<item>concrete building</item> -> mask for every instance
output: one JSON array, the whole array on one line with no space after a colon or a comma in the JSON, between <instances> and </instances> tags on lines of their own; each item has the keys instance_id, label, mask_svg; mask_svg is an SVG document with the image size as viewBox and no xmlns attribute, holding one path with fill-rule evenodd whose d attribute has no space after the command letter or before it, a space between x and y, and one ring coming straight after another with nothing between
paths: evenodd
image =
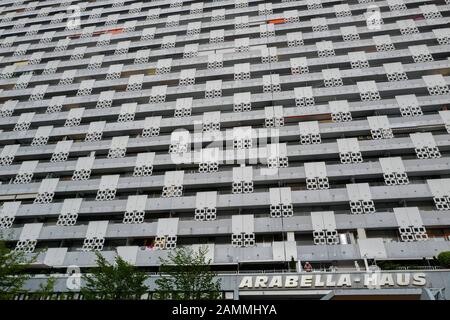
<instances>
[{"instance_id":1,"label":"concrete building","mask_svg":"<svg viewBox=\"0 0 450 320\"><path fill-rule=\"evenodd\" d=\"M429 299L450 298L450 271L437 268L433 257L450 249L450 111L446 110L450 102L450 1L408 0L307 0L297 1L223 0L217 1L175 0L143 1L134 0L58 1L1 0L0 11L0 227L9 247L30 253L41 249L28 286L33 290L50 272L58 276L57 292L77 291L70 286L70 271L83 272L94 265L96 250L112 261L117 254L149 272L149 289L153 289L160 258L177 247L207 245L213 269L222 277L224 299L274 297L334 299L360 296L407 297ZM381 261L399 264L399 270L382 272L372 268ZM307 261L316 272L302 270Z\"/></svg>"}]
</instances>

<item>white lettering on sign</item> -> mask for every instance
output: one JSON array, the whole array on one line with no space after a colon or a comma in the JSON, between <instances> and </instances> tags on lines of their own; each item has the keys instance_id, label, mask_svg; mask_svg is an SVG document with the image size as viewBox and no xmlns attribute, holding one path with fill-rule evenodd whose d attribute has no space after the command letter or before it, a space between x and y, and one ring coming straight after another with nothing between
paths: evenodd
<instances>
[{"instance_id":1,"label":"white lettering on sign","mask_svg":"<svg viewBox=\"0 0 450 320\"><path fill-rule=\"evenodd\" d=\"M426 274L422 273L417 273L413 275L413 285L418 286L424 286L426 283Z\"/></svg>"},{"instance_id":2,"label":"white lettering on sign","mask_svg":"<svg viewBox=\"0 0 450 320\"><path fill-rule=\"evenodd\" d=\"M298 276L286 276L285 287L288 288L293 287L297 287L298 285Z\"/></svg>"},{"instance_id":3,"label":"white lettering on sign","mask_svg":"<svg viewBox=\"0 0 450 320\"><path fill-rule=\"evenodd\" d=\"M339 287L350 287L352 286L352 282L351 278L349 274L344 274L340 275L339 279L336 285Z\"/></svg>"},{"instance_id":4,"label":"white lettering on sign","mask_svg":"<svg viewBox=\"0 0 450 320\"><path fill-rule=\"evenodd\" d=\"M371 274L365 274L364 277L364 286L369 287L374 287L378 286L378 280L380 276L380 274L378 273L373 273Z\"/></svg>"},{"instance_id":5,"label":"white lettering on sign","mask_svg":"<svg viewBox=\"0 0 450 320\"><path fill-rule=\"evenodd\" d=\"M320 276L316 276L315 279L314 286L317 287L323 287L325 286L325 282L322 281Z\"/></svg>"},{"instance_id":6,"label":"white lettering on sign","mask_svg":"<svg viewBox=\"0 0 450 320\"><path fill-rule=\"evenodd\" d=\"M372 272L374 273L344 274L315 274L287 275L283 276L279 275L269 276L242 276L239 286L240 289L249 289L266 288L270 289L277 288L306 288L355 287L377 288L382 287L426 286L426 273L410 273L406 272L398 273L394 273Z\"/></svg>"},{"instance_id":7,"label":"white lettering on sign","mask_svg":"<svg viewBox=\"0 0 450 320\"><path fill-rule=\"evenodd\" d=\"M408 286L410 281L410 274L408 273L405 273L401 274L397 274L397 284L400 286Z\"/></svg>"},{"instance_id":8,"label":"white lettering on sign","mask_svg":"<svg viewBox=\"0 0 450 320\"><path fill-rule=\"evenodd\" d=\"M269 284L269 288L273 288L276 287L281 288L283 287L282 278L281 276L273 276Z\"/></svg>"},{"instance_id":9,"label":"white lettering on sign","mask_svg":"<svg viewBox=\"0 0 450 320\"><path fill-rule=\"evenodd\" d=\"M306 275L301 277L300 286L303 287L311 287L312 285L312 275Z\"/></svg>"},{"instance_id":10,"label":"white lettering on sign","mask_svg":"<svg viewBox=\"0 0 450 320\"><path fill-rule=\"evenodd\" d=\"M250 276L246 276L244 277L243 277L239 286L239 288L251 288L253 287L252 282L252 277Z\"/></svg>"},{"instance_id":11,"label":"white lettering on sign","mask_svg":"<svg viewBox=\"0 0 450 320\"><path fill-rule=\"evenodd\" d=\"M380 286L395 286L395 284L394 279L392 274L383 274L381 275Z\"/></svg>"},{"instance_id":12,"label":"white lettering on sign","mask_svg":"<svg viewBox=\"0 0 450 320\"><path fill-rule=\"evenodd\" d=\"M262 287L260 288L265 288L268 281L268 277L266 276L257 276L255 280L255 284L254 287L257 288Z\"/></svg>"}]
</instances>

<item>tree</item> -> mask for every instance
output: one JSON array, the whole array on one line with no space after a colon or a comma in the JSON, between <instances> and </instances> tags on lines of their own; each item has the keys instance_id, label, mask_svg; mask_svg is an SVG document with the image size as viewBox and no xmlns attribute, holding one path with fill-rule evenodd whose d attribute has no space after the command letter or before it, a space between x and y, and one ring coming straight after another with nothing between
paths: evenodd
<instances>
[{"instance_id":1,"label":"tree","mask_svg":"<svg viewBox=\"0 0 450 320\"><path fill-rule=\"evenodd\" d=\"M291 259L289 263L289 267L290 271L296 271L297 269L297 263L294 258L295 257L291 256Z\"/></svg>"},{"instance_id":2,"label":"tree","mask_svg":"<svg viewBox=\"0 0 450 320\"><path fill-rule=\"evenodd\" d=\"M35 292L34 297L37 299L42 300L47 299L51 299L53 294L54 294L54 288L56 280L57 279L49 275L49 277L46 282L39 285L39 289Z\"/></svg>"},{"instance_id":3,"label":"tree","mask_svg":"<svg viewBox=\"0 0 450 320\"><path fill-rule=\"evenodd\" d=\"M441 252L438 256L438 260L440 265L447 268L450 268L450 251L443 251L445 252Z\"/></svg>"},{"instance_id":4,"label":"tree","mask_svg":"<svg viewBox=\"0 0 450 320\"><path fill-rule=\"evenodd\" d=\"M161 259L160 272L160 276L155 282L157 286L156 293L160 298L164 299L169 298L179 300L216 299L220 298L220 279L215 279L215 273L210 270L210 260L206 261L206 255L208 251L208 247L202 247L196 252L190 248L184 248L176 249L174 253L170 252L167 259Z\"/></svg>"},{"instance_id":5,"label":"tree","mask_svg":"<svg viewBox=\"0 0 450 320\"><path fill-rule=\"evenodd\" d=\"M129 299L139 299L143 294L147 292L148 288L144 283L147 278L146 274L140 271L134 266L128 263L120 257L116 256L115 263L109 264L104 257L98 253L96 253L97 261L96 259L97 267L92 269L88 275L84 275L83 278L85 285L81 290L81 292L86 299L122 300Z\"/></svg>"},{"instance_id":6,"label":"tree","mask_svg":"<svg viewBox=\"0 0 450 320\"><path fill-rule=\"evenodd\" d=\"M31 276L25 272L29 267L31 263L35 261L37 255L28 256L23 252L12 250L8 248L3 240L0 240L0 300L12 299L16 295L25 291L23 285Z\"/></svg>"}]
</instances>

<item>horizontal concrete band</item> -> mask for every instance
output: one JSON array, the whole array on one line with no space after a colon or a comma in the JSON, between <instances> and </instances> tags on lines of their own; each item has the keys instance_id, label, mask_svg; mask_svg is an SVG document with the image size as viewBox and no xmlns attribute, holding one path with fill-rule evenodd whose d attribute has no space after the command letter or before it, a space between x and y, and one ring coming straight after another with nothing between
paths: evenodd
<instances>
[{"instance_id":1,"label":"horizontal concrete band","mask_svg":"<svg viewBox=\"0 0 450 320\"><path fill-rule=\"evenodd\" d=\"M233 126L253 126L256 133L266 118L265 110L256 110L251 112L220 114L220 128L223 130L200 134L203 118L198 116L183 119L181 118L162 119L161 135L146 139L149 150L160 150L167 149L172 142L168 130L174 131L178 129L194 131L190 133L192 142L206 142L219 141L230 142L230 131ZM330 123L329 120L331 111L328 106L323 105L304 108L290 107L283 108L283 117L288 124L281 127L276 127L276 132L268 128L266 132L269 138L275 138L277 133L280 141L298 140L300 133L296 121L319 119L319 131L322 139L342 137L342 133L347 137L370 134L371 127L366 119L362 120L356 119L350 122L340 123ZM404 133L413 132L422 127L440 129L444 128L445 122L438 113L416 117L389 117L389 124L394 134L398 130ZM131 134L129 145L139 144L140 135L145 127L145 120L136 120L132 122L118 123L106 123L102 137L102 143L104 147L110 145L110 141L105 141L110 135L115 136L126 131ZM54 127L49 134L49 139L72 138L78 140L79 135L86 135L89 131L89 125L82 125L74 127ZM3 132L0 138L0 143L5 145L31 141L36 136L37 130L32 129L24 132L9 131ZM352 104L350 110L355 116L366 111L373 112L376 106L364 104L357 106ZM74 142L70 151L80 151L93 144L91 142ZM423 99L424 104L431 100L433 105L427 105L425 109L432 108L440 102L446 102L447 96L442 98L430 99ZM388 102L384 104L385 110L379 108L378 112L387 111L397 106L395 100L391 100L392 105ZM27 149L32 152L33 147L21 146L17 154L19 157ZM38 148L54 149L56 144L50 144ZM137 134L135 139L132 133ZM100 147L99 151L104 150Z\"/></svg>"},{"instance_id":2,"label":"horizontal concrete band","mask_svg":"<svg viewBox=\"0 0 450 320\"><path fill-rule=\"evenodd\" d=\"M145 73L157 67L157 60L166 58L165 49L156 48L150 51L148 55L149 62L144 64L135 64L136 52L117 55L105 55L101 61L102 67L91 70L79 70L74 77L74 83L78 83L82 77L93 76L97 79L108 74L109 66L117 64L123 64L122 73L137 73L141 71ZM174 51L171 70L178 70L184 68L198 68L196 77L202 82L213 74L210 70L203 70L208 59L206 54L212 50L220 50L214 46L223 46L222 50L234 50L234 42L223 42L225 43L198 45L198 57L183 58L184 48L178 47L173 48ZM391 38L394 45L404 46L413 39L417 40L415 44L427 43L431 54L437 54L441 49L434 47L436 36L430 30L445 27L446 23L445 19L435 19L430 21L417 21L415 27L427 29L420 34L402 35L397 35L399 27L396 23L384 24L383 30L392 33ZM282 35L266 38L250 38L249 43L249 51L238 53L223 52L224 73L232 74L232 70L225 67L244 60L258 63L261 59L260 46L278 46L282 43L287 44L287 36ZM288 66L281 62L300 54L308 57L308 63L311 68L325 64L324 59L315 57L317 50L316 45L309 45L313 40L317 39L317 33L305 32L302 37L305 44L297 47L279 47L277 52L280 62L272 62L273 71L283 70ZM374 45L373 39L363 39L367 36L374 34L365 28L359 32L360 40L343 41L341 30L335 30L323 31L319 33L322 39L333 41L333 46L337 52L335 63L350 63L348 56L340 54L342 49L349 48L355 49ZM87 48L84 54L87 58L83 57L77 60L60 61L58 69L86 67L91 63L91 58L97 53L115 52L117 44L98 47ZM45 69L47 60L52 62L52 58L69 58L74 51L68 49L61 52L49 52L37 63L29 65L17 65L15 72L41 71ZM36 75L30 80L29 85L44 82L60 80L62 73L55 73L48 75ZM6 66L28 60L32 58L30 54L0 59L0 66ZM389 59L385 55L375 52L367 52L366 56L369 63ZM137 48L149 48L150 40L141 40L130 43ZM404 48L394 52L390 52L391 58L406 55L410 56L410 51ZM167 75L152 76L152 81L169 80L175 76L173 71ZM264 66L252 63L250 71L254 73L264 71ZM0 85L14 84L13 79L0 79ZM298 26L293 24L287 28L298 31ZM56 92L57 88L50 88L49 93ZM45 44L45 49L52 48L50 44ZM73 91L73 86L65 86ZM150 80L145 79L145 84ZM198 36L194 39L199 41ZM176 43L179 43L179 36Z\"/></svg>"},{"instance_id":3,"label":"horizontal concrete band","mask_svg":"<svg viewBox=\"0 0 450 320\"><path fill-rule=\"evenodd\" d=\"M241 15L246 13L251 15L249 18L249 24L280 18L281 18L284 12L254 17L250 14L258 12L258 7L237 8L227 8L227 16L233 17L237 14ZM335 12L333 7L327 7L327 8L308 10L306 15L302 16L302 28L311 27L311 24L305 20L310 19L318 14L323 15L329 15L328 24L332 25L346 22L345 18L335 18ZM137 21L135 29L139 29L143 27L154 27L158 26L159 35L163 35L164 32L174 32L187 31L182 26L168 27L163 27L167 20L159 18L145 21ZM202 21L202 29L206 30L213 27L234 27L234 19L226 19L226 20L210 22L211 21ZM58 30L58 36L62 38L74 34L74 30L69 31L65 30L66 25L63 23L59 23L48 26L40 31L54 30ZM357 13L351 17L356 21L367 20L359 13L366 12L367 4L352 4L350 11ZM307 3L303 1L295 1L297 2L273 4L274 11L279 11L276 9L296 9ZM212 17L212 13L205 12L198 14L192 14L180 15L180 24L187 21L198 18L203 19ZM84 21L83 27L93 26L97 26L102 22L108 22L108 17ZM387 20L404 16L405 12L384 12L384 18ZM129 20L135 20L135 14L122 14L117 18L117 23L125 22ZM3 36L14 35L20 32L26 32L28 28L23 27L21 28L13 29L9 32L4 32ZM432 2L431 0L408 0L404 2L410 5ZM422 12L417 8L409 8L408 13L420 14ZM386 1L377 2L379 7L385 9L388 5ZM75 42L77 44L89 44L90 40L82 39ZM244 32L238 35L244 35L247 33L255 32L255 29L247 28L251 30L239 30ZM180 8L172 8L172 13L180 14ZM445 4L437 6L441 11L446 9ZM25 35L23 41L37 40L35 38L29 39ZM324 1L323 4L330 3L340 3L337 1ZM220 9L224 8L223 4L215 4ZM160 17L165 15L164 9L161 9ZM234 35L229 30L227 35ZM110 29L108 25L102 29ZM30 19L27 23L35 22ZM48 17L43 17L44 21ZM0 23L0 27L5 27ZM130 36L135 35L130 32ZM290 28L285 26L280 27ZM81 13L81 20L83 14Z\"/></svg>"},{"instance_id":4,"label":"horizontal concrete band","mask_svg":"<svg viewBox=\"0 0 450 320\"><path fill-rule=\"evenodd\" d=\"M381 178L383 174L382 168L379 162L375 161L366 163L344 164L330 164L326 165L327 175L330 181L337 181L359 176L370 178ZM438 159L416 160L403 160L405 171L410 177L433 175L442 173L449 169L450 163L448 156ZM62 175L72 175L76 168L76 161L69 161L62 163L39 163L33 173L35 182L24 186L18 185L12 185L6 186L3 188L15 190L25 187L27 192L33 191L37 191L39 184L40 176L52 173ZM218 186L228 186L233 182L232 171L225 167L218 172L206 173L207 174L195 173L186 173L182 183L185 188L193 188L213 183ZM279 168L275 175L261 174L259 169L253 173L253 181L255 185L270 183L274 183L279 180L287 182L304 182L306 177L305 175L304 166L299 166L294 164L287 168ZM118 169L129 172L133 171L136 161L136 157L126 157L128 158L110 159L96 159L92 168L92 175L105 174L114 174ZM140 178L142 183L146 179L153 184L144 186L154 189L163 188L164 175L155 174L151 177L145 178ZM13 165L6 167L0 167L0 176L9 176L14 177L18 172L20 165ZM90 185L98 186L100 179L96 178L90 178ZM118 187L123 186L122 179L129 180L135 178L127 177L122 177L119 181ZM80 186L80 182L73 182L73 190L79 190ZM163 161L154 164L154 168L168 165ZM84 191L93 191L97 190L96 188L90 189L89 187ZM203 177L208 181L205 181L198 177ZM86 181L81 183L85 185Z\"/></svg>"},{"instance_id":5,"label":"horizontal concrete band","mask_svg":"<svg viewBox=\"0 0 450 320\"><path fill-rule=\"evenodd\" d=\"M254 12L255 6L252 5L264 2L261 0L248 0L249 7L235 8L235 2L232 0L224 0L219 2L214 2L204 3L204 9L216 9L225 8L234 14L246 12ZM132 3L127 5L127 2L134 2L131 0L125 0L123 6L106 8L104 3L85 3L85 9L81 13L81 17L90 17L89 11L97 8L101 8L103 14L117 13L131 9ZM186 6L182 6L180 7L171 7L161 8L161 16L165 16L171 13L185 13L186 15L180 16L180 22L182 18L187 20L203 16L211 17L213 13L205 12L202 14L194 15L190 13L190 7ZM156 2L142 3L142 10L158 8L158 7L170 5L170 1L160 1ZM272 5L274 9L280 8L284 9L285 5L298 7L301 6L306 6L307 2L303 0L304 1L295 1L284 3L277 3ZM61 8L52 7L49 13L54 13L60 11L65 12L66 7L61 5ZM34 18L38 21L30 18L29 22L39 22L48 21L43 18ZM322 0L325 5L339 2L335 0ZM97 24L101 22L106 22L106 18L99 18L94 20ZM13 24L7 22L5 23L0 23L0 27L9 26L7 25L13 26ZM195 0L185 0L182 4L192 4ZM134 18L133 14L124 15L123 19ZM18 15L20 17L33 14L32 13L24 12ZM163 18L157 18L154 23L165 22ZM13 6L18 4L13 1L11 9L15 10L15 6ZM415 2L418 0L405 0L409 2ZM311 13L315 13L315 10L324 10L322 9L311 10ZM55 24L55 26L62 26L62 24ZM423 2L432 1L430 0L424 0ZM55 3L61 4L59 1ZM49 5L53 3L45 3Z\"/></svg>"},{"instance_id":6,"label":"horizontal concrete band","mask_svg":"<svg viewBox=\"0 0 450 320\"><path fill-rule=\"evenodd\" d=\"M429 201L431 209L433 196L427 184L414 183L414 184L398 186L370 186L371 195L376 207L377 203L384 203L388 202L399 203L399 201ZM319 208L324 205L332 206L335 205L348 205L350 200L346 188L335 188L337 189L319 190L294 190L291 192L292 202L294 209L309 208L314 207ZM219 210L236 210L240 208L246 209L265 210L269 213L269 208L271 204L269 196L269 192L257 192L248 194L218 194L216 208ZM152 198L148 199L145 206L145 210L151 212L169 212L173 211L186 212L193 212L196 207L196 196L184 196L172 198ZM98 201L84 200L79 210L79 214L101 215L117 213L124 213L126 208L127 199L120 199L107 201ZM24 204L19 207L17 215L21 216L58 215L61 214L62 202L57 202L46 204ZM130 190L135 190L136 186L130 183L128 186ZM75 190L71 192L75 198ZM143 192L146 188L141 185ZM20 201L20 196L15 199ZM90 188L87 183L86 188ZM67 193L65 197L70 197Z\"/></svg>"},{"instance_id":7,"label":"horizontal concrete band","mask_svg":"<svg viewBox=\"0 0 450 320\"><path fill-rule=\"evenodd\" d=\"M414 154L414 146L410 137L379 140L363 140L358 142L363 157L384 157L388 151L392 156L408 153ZM336 142L311 145L287 145L287 156L290 162L301 161L313 162L328 159L339 160L339 150ZM244 158L234 150L225 150L219 156L219 169L221 164L252 163L265 163L267 156L256 148L244 150ZM186 153L183 158L173 157L169 154L156 154L153 164L154 168L166 168L171 167L179 169L183 167L188 168L194 167L200 162L200 158L195 153ZM129 156L124 158L112 159L96 159L92 168L94 172L102 173L114 172L111 170L124 169L129 171L136 166L136 156ZM36 168L36 174L52 172L71 175L76 168L76 161L71 160L64 162L50 163L40 162ZM25 156L37 155L44 156L50 156L53 152L54 147L45 146L41 147L24 147L19 149L15 157L21 157L25 160ZM89 152L93 151L105 153L109 148L105 148L105 142L96 142L88 144L81 148L76 148L76 144L73 145L70 152L74 155L78 155L82 152ZM434 135L436 143L441 153L450 149L450 137L446 135ZM129 143L127 149L139 151L147 150L147 139L141 138ZM20 165L0 166L0 176L7 175L12 175L18 172ZM17 186L0 186L0 194L16 194L15 188L24 188L19 185ZM145 179L158 179L162 180L162 176L141 178L126 178L143 183ZM422 167L427 168L426 163L431 160L426 159L416 162ZM446 157L441 160L435 160L447 166L448 157ZM353 170L357 168L351 164L341 167ZM215 177L214 173L205 174L205 178ZM77 185L76 181L66 182L70 185ZM297 167L294 171L300 174L302 170ZM33 188L32 185L27 185L26 189ZM231 175L231 171L224 176ZM435 170L441 170L437 166ZM382 170L376 172L381 174ZM27 148L31 152L26 152Z\"/></svg>"},{"instance_id":8,"label":"horizontal concrete band","mask_svg":"<svg viewBox=\"0 0 450 320\"><path fill-rule=\"evenodd\" d=\"M229 245L214 245L214 259L212 263L220 265L228 264L264 262L285 261L285 260L274 259L271 246L264 247L260 246L248 248L236 248ZM357 260L362 258L357 244L351 244L347 245L317 246L301 246L297 247L297 256L300 261L318 261L316 262L335 260ZM448 250L450 246L448 242L428 242L402 243L386 243L387 259L397 258L398 259L417 259L417 257L433 257L439 252ZM96 257L94 252L82 252L70 251L66 253L62 266L76 265L80 267L92 267L96 265ZM154 250L138 250L135 266L156 266L160 265L160 258L167 258L169 252ZM117 255L116 251L106 250L101 252L109 261L113 261ZM45 256L45 252L37 258L36 264L43 263Z\"/></svg>"},{"instance_id":9,"label":"horizontal concrete band","mask_svg":"<svg viewBox=\"0 0 450 320\"><path fill-rule=\"evenodd\" d=\"M53 114L36 114L31 121L31 127L52 123L57 126L52 130L52 135L63 135L86 132L86 125L74 127L62 127L68 116L67 111ZM107 120L107 125L105 129L105 133L111 130L111 126L118 125L121 129L132 125L129 123L114 123L117 119L120 113L120 107L112 107L106 110L98 109L87 109L83 112L82 121L90 120L94 120L100 116ZM177 128L181 123L184 126L192 126L195 121L201 122L201 115L196 111L207 110L207 100L197 106L194 99L192 107L192 116L183 118L173 119L162 118L161 128L164 132L168 126ZM221 114L220 121L222 126L229 126L236 122L238 118L244 121L255 121L259 119L264 119L264 112L257 110L240 113L225 112ZM289 101L284 109L284 113L285 117L305 115L314 115L314 112L321 114L325 114L330 112L327 106L318 101L317 105L304 108L294 107L288 107L294 103ZM17 122L18 116L6 117L0 119L0 128L4 127L5 141L9 138L21 139L33 136L33 130L29 130L25 133L21 132L6 131L6 126L12 128L13 124ZM135 119L132 124L137 129L143 127L143 121L138 119L144 116L155 115L154 105L146 103L136 105ZM368 109L367 104L360 101L350 101L349 102L350 111L364 111L364 106ZM261 104L269 94L252 94L252 99L260 97L253 102L253 109L259 109ZM160 113L164 114L175 110L176 106L176 102L167 102L164 109L160 107ZM223 97L223 108L234 105L232 97ZM393 104L398 108L396 101L391 99L386 99L386 103L380 111L388 111L391 107L389 102L392 100ZM428 98L427 96L417 96L419 103ZM356 73L361 76L363 71L359 70ZM442 61L442 64L448 65L450 63ZM436 97L436 99L445 99L445 97ZM432 103L437 103L434 99Z\"/></svg>"},{"instance_id":10,"label":"horizontal concrete band","mask_svg":"<svg viewBox=\"0 0 450 320\"><path fill-rule=\"evenodd\" d=\"M398 82L378 82L377 86L379 93L389 99L391 99L398 95L407 94L409 89L419 93L426 95L427 91L427 87L425 83L422 79L415 79ZM327 101L331 96L335 96L335 100L345 100L360 102L359 91L356 85L349 85L341 87L317 88L313 88L313 96L318 106L324 103L320 101ZM252 94L252 103L257 105L261 102L270 100L271 96L274 105L283 105L288 108L295 105L295 97L294 90L287 90L283 92L275 92L271 94L266 93L264 94L258 93ZM199 99L195 107L198 112L212 110L208 107L215 102L223 104L222 110L232 109L233 103L233 97L230 96L212 99ZM63 125L62 115L54 114L47 114L47 119L43 119L44 115L36 115L36 120L41 126L43 121L47 122L53 119ZM171 117L175 108L175 102L166 102L158 106L153 105L154 111L166 112L171 111ZM156 115L151 113L152 104L139 105L137 116ZM93 120L107 111L104 110L88 110L85 111L88 119ZM118 114L119 108L116 107L109 111L108 118L116 122ZM297 107L297 115L306 112L316 111L315 106L306 107ZM11 118L3 118L2 122L12 128L12 124L17 121L18 117ZM450 83L450 77L444 77L445 82ZM329 109L325 107L324 113L330 113ZM374 104L380 104L376 100ZM67 120L67 113L63 113L66 117ZM61 130L68 130L67 127ZM287 77L293 78L292 75ZM84 114L82 118L86 118ZM117 124L122 126L125 124ZM418 98L423 98L419 95ZM15 134L19 137L21 135Z\"/></svg>"},{"instance_id":11,"label":"horizontal concrete band","mask_svg":"<svg viewBox=\"0 0 450 320\"><path fill-rule=\"evenodd\" d=\"M358 215L341 213L335 214L336 222L336 230L340 231L355 230L359 228L364 228L367 230L392 230L398 228L398 224L394 215L392 212L377 212L373 214ZM306 234L314 232L310 215L297 216L286 218L254 217L254 231L256 235L277 233L284 232L293 232L301 234ZM185 220L179 220L177 235L178 237L201 236L205 237L212 236L230 236L232 233L232 218L221 218L214 221L208 221L200 222ZM105 238L108 239L131 238L153 237L157 236L157 221L153 222L145 222L141 224L135 224L109 223ZM42 241L70 239L84 240L88 228L86 224L81 224L74 226L59 226L48 224L43 227L37 240ZM439 211L421 211L420 214L426 228L432 228L450 224L450 217ZM22 227L15 227L8 230L7 239L11 241L18 241L22 230ZM47 215L50 217L55 217L54 210ZM16 217L22 217L20 211ZM81 217L86 213L80 212ZM151 218L151 212L149 214Z\"/></svg>"},{"instance_id":12,"label":"horizontal concrete band","mask_svg":"<svg viewBox=\"0 0 450 320\"><path fill-rule=\"evenodd\" d=\"M408 35L408 37L404 36L395 36L391 37L393 44L404 46L426 43L435 38L433 32L428 32L416 36ZM226 95L226 90L234 89L238 88L242 90L255 90L256 87L260 87L260 91L262 91L262 78L257 79L240 81L237 85L232 81L224 81L222 85L222 89ZM180 92L196 94L200 97L200 93L204 93L204 85L193 85L183 88L176 85L167 87L166 100L174 99ZM99 80L94 83L93 90L125 89L129 80L125 78L111 80ZM344 42L333 44L334 50L344 49L346 50L359 48L362 50L368 46L374 46L373 40L359 40L361 41ZM72 91L74 95L79 88L79 84L70 84L68 85L53 86L48 89L48 94L61 95ZM142 83L144 87L154 85L163 81L168 81L176 79L173 74L169 75L161 75L145 76ZM4 90L2 96L11 98L28 96L32 93L32 89L27 89L13 90ZM288 51L292 51L291 56L292 58L294 53L303 55L308 53L312 54L317 52L317 47L312 45L286 49ZM303 82L305 77L301 77L297 76L280 76L280 82L282 86L290 86ZM129 95L143 93L148 97L151 93L151 89L144 89L137 92L125 92L125 95ZM37 107L48 106L50 99L42 100L36 102ZM83 97L88 101L95 101L96 95L87 95ZM203 71L205 75L211 77L214 73L214 71ZM65 104L73 103L70 98L66 98ZM254 52L253 57L260 58L260 53ZM346 54L343 62L350 62ZM18 110L24 102L17 104ZM390 52L385 52L383 55L388 56ZM384 72L379 69L380 75ZM205 57L201 59L206 63ZM351 69L351 73L356 71Z\"/></svg>"}]
</instances>

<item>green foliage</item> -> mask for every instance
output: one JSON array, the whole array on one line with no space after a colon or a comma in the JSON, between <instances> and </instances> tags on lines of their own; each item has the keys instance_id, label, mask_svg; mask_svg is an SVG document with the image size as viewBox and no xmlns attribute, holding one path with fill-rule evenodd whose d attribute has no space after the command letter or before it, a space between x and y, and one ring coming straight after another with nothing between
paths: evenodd
<instances>
[{"instance_id":1,"label":"green foliage","mask_svg":"<svg viewBox=\"0 0 450 320\"><path fill-rule=\"evenodd\" d=\"M16 295L24 291L22 287L25 282L30 278L30 275L25 272L35 260L37 255L29 256L22 252L17 252L7 248L4 241L0 240L0 300L12 299Z\"/></svg>"},{"instance_id":2,"label":"green foliage","mask_svg":"<svg viewBox=\"0 0 450 320\"><path fill-rule=\"evenodd\" d=\"M289 262L289 268L292 272L293 269L295 272L297 264L297 263L294 258L295 257L291 257L291 260Z\"/></svg>"},{"instance_id":3,"label":"green foliage","mask_svg":"<svg viewBox=\"0 0 450 320\"><path fill-rule=\"evenodd\" d=\"M210 260L206 261L206 255L208 251L208 247L202 247L196 252L189 248L182 248L176 249L174 253L169 253L168 259L161 259L160 272L160 276L155 282L157 286L156 295L162 299L187 300L212 299L218 299L220 296L220 279L215 279L215 274L210 269Z\"/></svg>"},{"instance_id":4,"label":"green foliage","mask_svg":"<svg viewBox=\"0 0 450 320\"><path fill-rule=\"evenodd\" d=\"M400 264L389 261L378 261L377 264L382 270L398 270L403 266Z\"/></svg>"},{"instance_id":5,"label":"green foliage","mask_svg":"<svg viewBox=\"0 0 450 320\"><path fill-rule=\"evenodd\" d=\"M450 251L444 251L439 254L438 257L437 256L440 265L446 268L450 268Z\"/></svg>"},{"instance_id":6,"label":"green foliage","mask_svg":"<svg viewBox=\"0 0 450 320\"><path fill-rule=\"evenodd\" d=\"M115 262L112 264L108 263L104 257L98 253L96 253L97 259L97 267L92 269L89 274L83 276L86 285L81 290L81 292L86 299L93 300L99 299L108 300L116 300L139 299L143 294L147 292L148 287L143 284L147 277L145 273L141 272L134 266L126 262L120 257L116 257Z\"/></svg>"},{"instance_id":7,"label":"green foliage","mask_svg":"<svg viewBox=\"0 0 450 320\"><path fill-rule=\"evenodd\" d=\"M42 300L45 299L51 299L51 298L54 293L54 288L56 280L54 277L50 276L45 283L41 283L38 290L33 294L34 298Z\"/></svg>"}]
</instances>

